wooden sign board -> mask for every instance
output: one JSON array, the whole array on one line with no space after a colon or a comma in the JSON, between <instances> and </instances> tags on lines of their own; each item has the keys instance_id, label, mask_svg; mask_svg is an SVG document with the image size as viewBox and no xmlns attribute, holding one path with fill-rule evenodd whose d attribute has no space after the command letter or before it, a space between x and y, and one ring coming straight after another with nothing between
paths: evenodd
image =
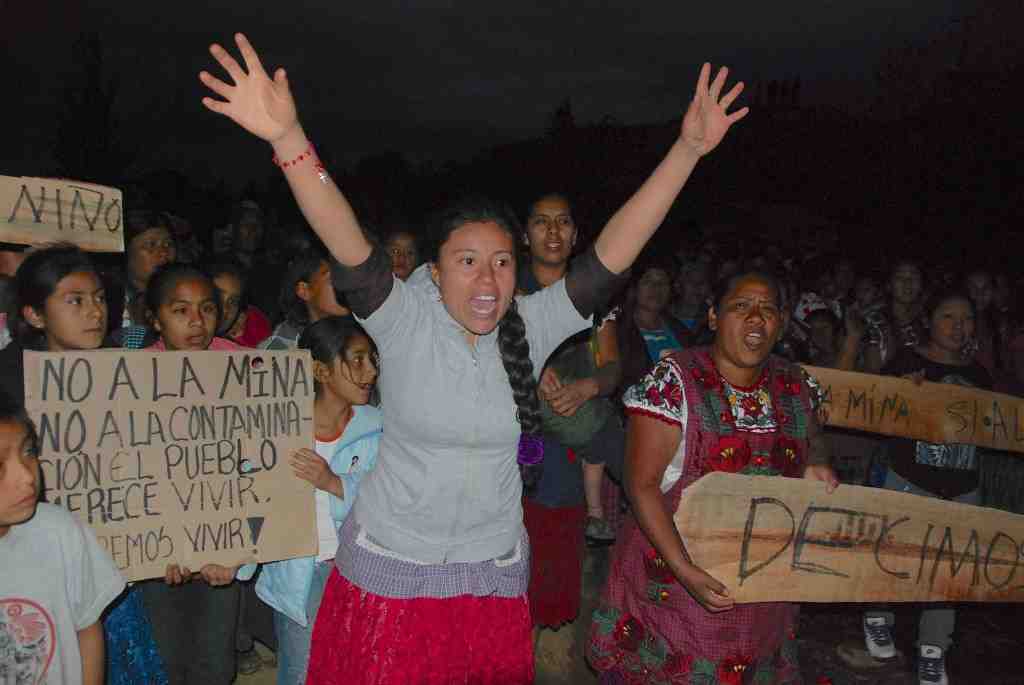
<instances>
[{"instance_id":1,"label":"wooden sign board","mask_svg":"<svg viewBox=\"0 0 1024 685\"><path fill-rule=\"evenodd\" d=\"M906 379L840 371L819 367L805 366L805 370L820 382L824 391L828 425L937 443L970 444L1024 454L1024 399L956 385L925 382L920 385Z\"/></svg>"},{"instance_id":2,"label":"wooden sign board","mask_svg":"<svg viewBox=\"0 0 1024 685\"><path fill-rule=\"evenodd\" d=\"M102 350L83 353L25 353L26 408L38 428L45 500L68 509L91 527L129 581L163 576L167 565L176 562L196 572L206 563L233 565L249 561L264 562L314 554L317 548L313 487L293 474L288 462L293 450L313 447L313 383L309 352L160 352Z\"/></svg>"},{"instance_id":3,"label":"wooden sign board","mask_svg":"<svg viewBox=\"0 0 1024 685\"><path fill-rule=\"evenodd\" d=\"M674 521L695 564L726 585L737 602L789 601L800 602L901 602L937 601L1024 602L1024 516L880 489L844 485L828 495L822 482L790 478L745 476L715 472L701 478L684 491Z\"/></svg>"},{"instance_id":4,"label":"wooden sign board","mask_svg":"<svg viewBox=\"0 0 1024 685\"><path fill-rule=\"evenodd\" d=\"M72 243L87 251L108 252L124 252L123 209L122 193L118 189L82 182L42 178L0 176L0 242L36 246L43 246L55 243Z\"/></svg>"}]
</instances>

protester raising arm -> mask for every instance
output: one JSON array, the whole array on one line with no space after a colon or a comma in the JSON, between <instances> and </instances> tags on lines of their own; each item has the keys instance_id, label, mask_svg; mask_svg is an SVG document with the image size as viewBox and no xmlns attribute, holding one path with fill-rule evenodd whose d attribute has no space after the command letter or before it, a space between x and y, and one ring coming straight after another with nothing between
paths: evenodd
<instances>
[{"instance_id":1,"label":"protester raising arm","mask_svg":"<svg viewBox=\"0 0 1024 685\"><path fill-rule=\"evenodd\" d=\"M296 108L284 68L277 69L272 80L265 71L256 52L245 36L239 33L234 36L245 64L245 70L221 45L215 44L210 47L211 54L229 75L234 85L230 85L205 71L200 72L200 80L224 101L205 96L203 103L207 108L230 118L243 128L272 145L276 161L280 165L304 216L335 258L345 266L356 266L364 262L371 252L371 248L349 203L330 177L318 167L319 161L298 119Z\"/></svg>"},{"instance_id":2,"label":"protester raising arm","mask_svg":"<svg viewBox=\"0 0 1024 685\"><path fill-rule=\"evenodd\" d=\"M641 187L610 219L595 242L595 250L602 264L612 273L622 273L633 263L644 246L659 226L701 157L710 152L719 144L732 124L746 116L750 108L745 107L730 114L726 112L743 90L743 82L736 83L723 97L722 93L728 74L728 69L722 66L709 86L711 66L706 62L701 69L694 95L684 116L679 137L663 160Z\"/></svg>"},{"instance_id":3,"label":"protester raising arm","mask_svg":"<svg viewBox=\"0 0 1024 685\"><path fill-rule=\"evenodd\" d=\"M257 54L243 34L236 34L235 39L245 64L245 70L221 45L210 46L211 54L226 71L234 85L228 84L205 71L200 73L200 80L223 100L205 96L202 103L213 111L227 116L255 135L271 143L302 212L333 255L345 266L357 266L365 261L372 250L349 203L327 174L323 171L299 121L285 71L279 67L272 78L265 71ZM682 122L680 136L661 163L637 192L612 217L596 241L595 252L607 271L618 274L628 268L660 224L700 158L715 148L732 125L748 113L747 107L727 115L728 109L743 90L740 82L722 96L729 70L721 68L710 85L710 64L703 64L692 100Z\"/></svg>"}]
</instances>

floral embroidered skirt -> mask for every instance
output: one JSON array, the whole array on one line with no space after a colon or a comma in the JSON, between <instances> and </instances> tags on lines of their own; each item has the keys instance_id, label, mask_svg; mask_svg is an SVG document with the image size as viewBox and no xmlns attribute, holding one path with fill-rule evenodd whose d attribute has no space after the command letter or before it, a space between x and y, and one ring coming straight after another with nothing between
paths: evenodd
<instances>
[{"instance_id":1,"label":"floral embroidered skirt","mask_svg":"<svg viewBox=\"0 0 1024 685\"><path fill-rule=\"evenodd\" d=\"M511 598L464 595L446 599L428 598L399 599L384 597L364 591L343 577L334 568L328 581L313 632L307 685L343 684L350 685L447 685L451 683L478 685L528 685L535 678L528 602L525 596Z\"/></svg>"},{"instance_id":2,"label":"floral embroidered skirt","mask_svg":"<svg viewBox=\"0 0 1024 685\"><path fill-rule=\"evenodd\" d=\"M711 613L698 604L676 580L657 555L631 516L624 525L614 552L608 582L593 618L587 653L590 664L602 674L602 683L642 684L699 683L708 685L749 683L788 685L802 682L798 666L795 633L799 605L787 603L738 604L729 612Z\"/></svg>"},{"instance_id":3,"label":"floral embroidered skirt","mask_svg":"<svg viewBox=\"0 0 1024 685\"><path fill-rule=\"evenodd\" d=\"M580 610L582 586L583 536L586 511L584 506L546 507L524 497L523 504L525 525L530 538L531 562L528 598L533 624L555 628L575 620Z\"/></svg>"}]
</instances>

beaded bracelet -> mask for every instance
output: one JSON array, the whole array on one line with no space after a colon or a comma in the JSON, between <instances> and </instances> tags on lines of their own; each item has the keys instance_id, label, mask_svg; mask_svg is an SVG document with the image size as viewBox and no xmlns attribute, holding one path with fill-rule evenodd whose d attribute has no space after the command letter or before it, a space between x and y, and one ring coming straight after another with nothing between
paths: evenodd
<instances>
[{"instance_id":1,"label":"beaded bracelet","mask_svg":"<svg viewBox=\"0 0 1024 685\"><path fill-rule=\"evenodd\" d=\"M292 160L287 161L283 161L275 154L272 159L273 163L283 169L295 166L300 163L309 158L314 159L314 169L318 174L320 182L326 184L328 179L328 175L324 166L317 156L314 148L311 143L305 151Z\"/></svg>"}]
</instances>

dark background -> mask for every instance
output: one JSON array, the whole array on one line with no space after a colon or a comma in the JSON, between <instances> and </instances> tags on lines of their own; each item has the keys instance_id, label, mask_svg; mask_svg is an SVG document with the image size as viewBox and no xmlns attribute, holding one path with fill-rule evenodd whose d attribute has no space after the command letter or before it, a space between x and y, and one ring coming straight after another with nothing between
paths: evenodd
<instances>
[{"instance_id":1,"label":"dark background","mask_svg":"<svg viewBox=\"0 0 1024 685\"><path fill-rule=\"evenodd\" d=\"M1016 0L899 0L700 3L642 1L615 3L372 2L150 3L1 0L7 141L0 149L0 174L59 175L122 186L129 202L144 200L187 217L202 234L223 221L233 199L253 196L286 225L295 214L266 146L202 107L197 71L216 67L205 48L213 39L229 45L234 30L247 32L268 67L287 66L307 133L369 224L420 223L425 212L471 189L496 194L520 209L537 192L557 188L572 192L585 225L596 229L646 176L671 144L701 62L726 63L749 86L741 101L753 111L698 169L658 239L667 244L696 226L713 234L765 238L794 250L819 240L870 255L926 248L937 259L960 256L1013 264L1021 216L1022 74L1024 4Z\"/></svg>"}]
</instances>

